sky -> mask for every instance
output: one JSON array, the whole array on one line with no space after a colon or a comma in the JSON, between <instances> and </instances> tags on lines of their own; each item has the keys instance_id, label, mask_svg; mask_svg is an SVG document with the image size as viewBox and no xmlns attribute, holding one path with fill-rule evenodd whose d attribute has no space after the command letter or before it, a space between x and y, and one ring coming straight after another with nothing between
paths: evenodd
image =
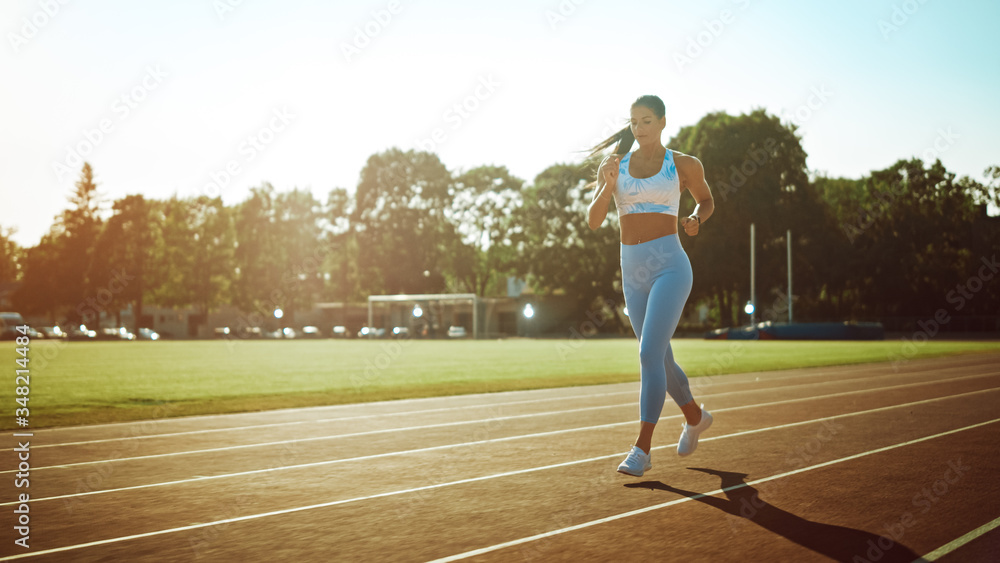
<instances>
[{"instance_id":1,"label":"sky","mask_svg":"<svg viewBox=\"0 0 1000 563\"><path fill-rule=\"evenodd\" d=\"M92 164L99 189L109 202L132 193L158 199L219 194L229 206L247 198L251 188L269 181L277 190L308 189L323 203L333 187L354 190L367 157L393 147L433 151L452 172L494 163L529 181L551 164L580 161L584 150L626 123L631 102L643 93L660 95L667 107L664 141L710 112L746 113L760 107L798 126L811 172L854 179L908 157L939 158L950 171L982 180L985 167L1000 163L1000 42L996 33L1000 4L994 0L849 0L831 3L782 0L716 0L699 2L578 0L480 2L432 0L331 1L181 0L153 2L48 0L7 0L0 12L0 77L0 228L15 228L14 241L33 247L64 208L84 160Z\"/></svg>"}]
</instances>

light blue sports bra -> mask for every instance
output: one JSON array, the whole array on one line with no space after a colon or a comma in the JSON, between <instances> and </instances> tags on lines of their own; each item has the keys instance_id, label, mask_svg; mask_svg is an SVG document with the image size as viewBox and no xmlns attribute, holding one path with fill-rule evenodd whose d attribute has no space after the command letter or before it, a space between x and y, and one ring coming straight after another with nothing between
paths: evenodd
<instances>
[{"instance_id":1,"label":"light blue sports bra","mask_svg":"<svg viewBox=\"0 0 1000 563\"><path fill-rule=\"evenodd\" d=\"M628 153L621 161L615 196L619 216L632 213L661 213L678 215L680 195L680 185L672 150L667 149L660 171L655 175L648 178L633 178L627 173L632 152Z\"/></svg>"}]
</instances>

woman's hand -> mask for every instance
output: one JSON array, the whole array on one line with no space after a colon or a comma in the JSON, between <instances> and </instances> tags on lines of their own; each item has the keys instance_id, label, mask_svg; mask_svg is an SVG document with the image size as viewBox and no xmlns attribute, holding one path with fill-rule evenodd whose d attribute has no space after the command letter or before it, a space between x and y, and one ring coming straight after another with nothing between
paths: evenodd
<instances>
[{"instance_id":1,"label":"woman's hand","mask_svg":"<svg viewBox=\"0 0 1000 563\"><path fill-rule=\"evenodd\" d=\"M700 226L700 222L697 218L691 217L685 217L680 220L681 225L688 236L695 236L698 234Z\"/></svg>"},{"instance_id":2,"label":"woman's hand","mask_svg":"<svg viewBox=\"0 0 1000 563\"><path fill-rule=\"evenodd\" d=\"M602 164L599 172L603 178L607 187L612 188L616 188L616 182L619 175L619 170L621 158L621 155L613 154L608 157Z\"/></svg>"}]
</instances>

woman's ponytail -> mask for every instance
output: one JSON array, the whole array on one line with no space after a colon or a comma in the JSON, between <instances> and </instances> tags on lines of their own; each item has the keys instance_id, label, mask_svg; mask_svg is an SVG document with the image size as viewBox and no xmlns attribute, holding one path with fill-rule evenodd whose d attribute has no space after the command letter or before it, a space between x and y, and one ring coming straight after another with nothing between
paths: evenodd
<instances>
[{"instance_id":1,"label":"woman's ponytail","mask_svg":"<svg viewBox=\"0 0 1000 563\"><path fill-rule=\"evenodd\" d=\"M616 144L614 153L620 155L628 154L635 141L630 124L591 148L588 158L595 156L608 147ZM598 183L596 179L587 184L584 188L587 191L597 187ZM599 164L594 173L596 177L599 172Z\"/></svg>"},{"instance_id":2,"label":"woman's ponytail","mask_svg":"<svg viewBox=\"0 0 1000 563\"><path fill-rule=\"evenodd\" d=\"M628 125L591 148L588 156L592 157L599 153L603 150L617 143L615 147L614 153L620 155L625 155L630 151L635 141L635 138L631 130L631 126Z\"/></svg>"}]
</instances>

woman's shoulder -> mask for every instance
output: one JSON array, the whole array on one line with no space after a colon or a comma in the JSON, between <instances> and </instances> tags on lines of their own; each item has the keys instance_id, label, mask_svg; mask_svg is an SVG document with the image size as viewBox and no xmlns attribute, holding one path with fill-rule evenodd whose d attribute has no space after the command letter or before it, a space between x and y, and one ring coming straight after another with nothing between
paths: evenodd
<instances>
[{"instance_id":1,"label":"woman's shoulder","mask_svg":"<svg viewBox=\"0 0 1000 563\"><path fill-rule=\"evenodd\" d=\"M697 157L680 152L681 151L671 150L675 164L679 172L690 170L694 170L703 169L702 163Z\"/></svg>"}]
</instances>

